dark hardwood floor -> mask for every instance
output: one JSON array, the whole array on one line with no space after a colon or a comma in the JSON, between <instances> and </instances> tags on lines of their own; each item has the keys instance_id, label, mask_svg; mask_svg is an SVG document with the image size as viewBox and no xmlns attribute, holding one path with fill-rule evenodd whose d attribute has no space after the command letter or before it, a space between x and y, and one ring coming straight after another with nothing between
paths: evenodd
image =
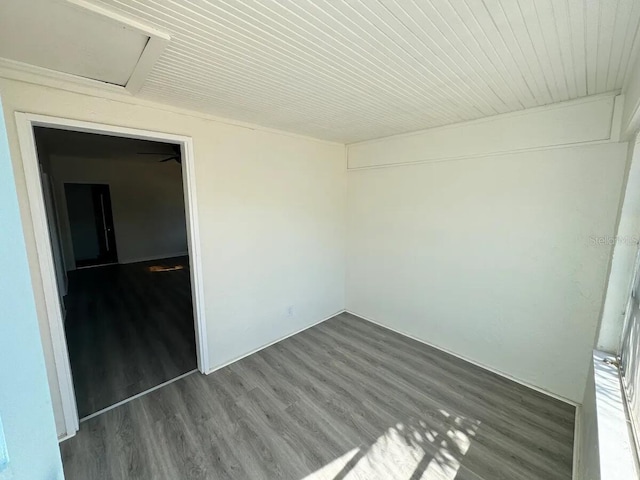
<instances>
[{"instance_id":1,"label":"dark hardwood floor","mask_svg":"<svg viewBox=\"0 0 640 480\"><path fill-rule=\"evenodd\" d=\"M80 418L84 417L196 368L195 337L188 260L187 256L165 260L130 264L105 266L69 272L69 291L64 301L67 311L65 327L77 402ZM179 270L154 272L149 269L155 266L182 266Z\"/></svg>"},{"instance_id":2,"label":"dark hardwood floor","mask_svg":"<svg viewBox=\"0 0 640 480\"><path fill-rule=\"evenodd\" d=\"M206 377L197 372L83 423L77 436L61 444L66 479L301 479L506 480L571 480L574 408L442 352L345 313L239 361Z\"/></svg>"}]
</instances>

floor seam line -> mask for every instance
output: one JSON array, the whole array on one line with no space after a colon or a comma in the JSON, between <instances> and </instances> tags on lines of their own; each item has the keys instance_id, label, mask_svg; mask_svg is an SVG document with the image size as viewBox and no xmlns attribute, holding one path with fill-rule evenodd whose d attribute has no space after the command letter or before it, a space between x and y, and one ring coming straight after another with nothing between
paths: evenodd
<instances>
[{"instance_id":1,"label":"floor seam line","mask_svg":"<svg viewBox=\"0 0 640 480\"><path fill-rule=\"evenodd\" d=\"M164 387L179 380L199 371L196 369L192 370L184 373L176 377L137 394L114 404L97 411L78 420L82 423L96 417L100 415L132 401L154 391Z\"/></svg>"}]
</instances>

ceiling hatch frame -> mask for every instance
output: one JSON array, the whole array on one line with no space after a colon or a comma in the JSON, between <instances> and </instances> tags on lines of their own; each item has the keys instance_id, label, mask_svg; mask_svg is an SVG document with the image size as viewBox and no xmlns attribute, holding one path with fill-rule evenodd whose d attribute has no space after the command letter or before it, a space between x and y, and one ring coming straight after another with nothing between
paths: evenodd
<instances>
[{"instance_id":1,"label":"ceiling hatch frame","mask_svg":"<svg viewBox=\"0 0 640 480\"><path fill-rule=\"evenodd\" d=\"M171 39L170 35L147 25L98 5L94 4L87 0L62 0L73 7L79 8L90 14L109 19L149 38L127 82L124 86L46 68L10 59L0 57L0 77L4 76L3 71L44 77L81 86L97 88L115 93L134 95L139 92L155 64L166 48Z\"/></svg>"}]
</instances>

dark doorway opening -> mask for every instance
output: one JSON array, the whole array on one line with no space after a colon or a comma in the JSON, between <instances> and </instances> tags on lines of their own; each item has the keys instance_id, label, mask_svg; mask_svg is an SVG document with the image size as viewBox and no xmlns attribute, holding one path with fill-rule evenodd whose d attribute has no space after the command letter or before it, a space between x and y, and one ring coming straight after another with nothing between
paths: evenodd
<instances>
[{"instance_id":1,"label":"dark doorway opening","mask_svg":"<svg viewBox=\"0 0 640 480\"><path fill-rule=\"evenodd\" d=\"M75 261L77 268L118 263L117 252L109 186L104 184L86 184L66 183L64 186Z\"/></svg>"},{"instance_id":2,"label":"dark doorway opening","mask_svg":"<svg viewBox=\"0 0 640 480\"><path fill-rule=\"evenodd\" d=\"M58 289L77 409L80 419L94 416L197 369L196 341L181 149L177 144L35 126L34 130Z\"/></svg>"}]
</instances>

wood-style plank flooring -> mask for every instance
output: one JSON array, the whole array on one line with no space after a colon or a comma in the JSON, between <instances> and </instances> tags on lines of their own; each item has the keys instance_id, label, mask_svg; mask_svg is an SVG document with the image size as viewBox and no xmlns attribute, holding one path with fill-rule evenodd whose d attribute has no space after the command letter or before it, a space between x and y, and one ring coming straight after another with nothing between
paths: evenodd
<instances>
[{"instance_id":1,"label":"wood-style plank flooring","mask_svg":"<svg viewBox=\"0 0 640 480\"><path fill-rule=\"evenodd\" d=\"M66 479L282 479L525 480L571 480L574 408L444 353L350 315L342 314L207 376L195 373L83 423L79 434L61 445Z\"/></svg>"},{"instance_id":2,"label":"wood-style plank flooring","mask_svg":"<svg viewBox=\"0 0 640 480\"><path fill-rule=\"evenodd\" d=\"M65 327L79 416L84 417L196 368L195 337L189 271L188 256L170 259L130 264L105 266L69 272L69 291L64 301L67 311ZM181 270L158 272L150 272L150 266L182 266Z\"/></svg>"}]
</instances>

